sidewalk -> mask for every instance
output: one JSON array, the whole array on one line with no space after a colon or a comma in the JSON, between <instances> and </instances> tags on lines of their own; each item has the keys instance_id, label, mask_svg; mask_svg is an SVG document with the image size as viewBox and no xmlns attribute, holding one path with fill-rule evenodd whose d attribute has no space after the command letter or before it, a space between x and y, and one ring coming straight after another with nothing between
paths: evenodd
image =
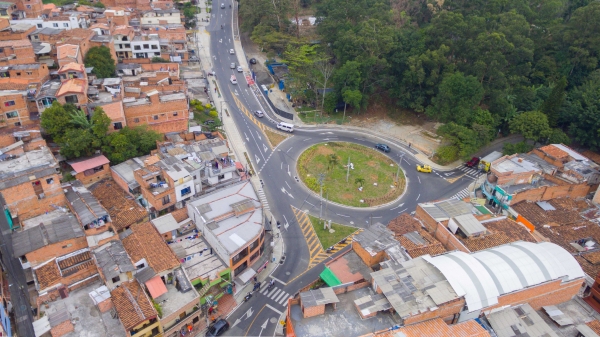
<instances>
[{"instance_id":1,"label":"sidewalk","mask_svg":"<svg viewBox=\"0 0 600 337\"><path fill-rule=\"evenodd\" d=\"M223 100L218 87L211 77L207 80L209 87L209 92L217 110L222 112L222 120L229 145L232 149L237 159L242 165L252 167L256 172L259 168L248 162L244 153L248 152L242 139L235 123L229 112L230 110L228 104ZM278 262L285 253L283 241L279 230L275 226L272 230L273 239L272 244L273 249L271 258L266 268L257 275L258 280L262 282L268 279L270 274L275 270L279 264ZM198 25L197 42L200 48L199 55L202 70L207 71L211 70L212 66L210 54L210 36L204 27L210 23L198 20ZM242 302L244 297L253 288L252 281L241 289L236 289L234 296L237 304L233 310ZM241 65L247 65L240 41L235 41L235 45L236 53ZM270 219L274 217L268 209L268 203L265 197L261 197L259 192L259 198L262 204L265 214L265 218ZM258 192L262 190L258 175L254 174L250 180L256 192ZM206 15L205 2L200 2L198 7L200 7L202 12L199 16L204 18Z\"/></svg>"}]
</instances>

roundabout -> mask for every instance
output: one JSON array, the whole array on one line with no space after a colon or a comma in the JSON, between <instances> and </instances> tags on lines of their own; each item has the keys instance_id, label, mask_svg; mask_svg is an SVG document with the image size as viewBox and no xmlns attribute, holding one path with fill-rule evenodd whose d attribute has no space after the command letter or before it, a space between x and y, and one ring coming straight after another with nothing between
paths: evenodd
<instances>
[{"instance_id":1,"label":"roundabout","mask_svg":"<svg viewBox=\"0 0 600 337\"><path fill-rule=\"evenodd\" d=\"M321 143L308 147L299 157L297 163L297 171L300 179L308 189L320 195L322 190L322 196L329 201L342 205L354 207L372 207L392 202L401 196L405 189L406 183L404 173L392 159L381 153L371 148L350 142L330 142Z\"/></svg>"}]
</instances>

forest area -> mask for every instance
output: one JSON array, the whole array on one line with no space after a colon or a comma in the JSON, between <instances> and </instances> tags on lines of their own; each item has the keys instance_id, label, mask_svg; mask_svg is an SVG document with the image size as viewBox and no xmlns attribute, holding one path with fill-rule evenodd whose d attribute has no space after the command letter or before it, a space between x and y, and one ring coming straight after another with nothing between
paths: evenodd
<instances>
[{"instance_id":1,"label":"forest area","mask_svg":"<svg viewBox=\"0 0 600 337\"><path fill-rule=\"evenodd\" d=\"M506 152L526 151L532 143L574 143L578 146L594 149L600 148L600 2L588 0L392 0L240 0L241 27L268 56L276 56L288 64L290 71L286 84L287 91L294 97L312 102L328 112L345 104L356 114L366 110L370 102L384 97L399 107L444 123L437 132L450 142L436 153L444 161L466 158L499 135L519 133L531 142L510 145ZM316 17L315 36L302 36L294 22L297 15L308 11Z\"/></svg>"}]
</instances>

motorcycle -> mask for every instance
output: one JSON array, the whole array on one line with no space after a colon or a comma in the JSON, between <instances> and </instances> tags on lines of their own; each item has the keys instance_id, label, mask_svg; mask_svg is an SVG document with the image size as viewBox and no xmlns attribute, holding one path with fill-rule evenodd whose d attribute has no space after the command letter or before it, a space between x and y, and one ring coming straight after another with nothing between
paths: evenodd
<instances>
[{"instance_id":1,"label":"motorcycle","mask_svg":"<svg viewBox=\"0 0 600 337\"><path fill-rule=\"evenodd\" d=\"M267 286L267 291L269 291L274 285L274 283L269 283L268 288Z\"/></svg>"},{"instance_id":2,"label":"motorcycle","mask_svg":"<svg viewBox=\"0 0 600 337\"><path fill-rule=\"evenodd\" d=\"M252 296L252 292L249 292L244 298L244 302L247 302Z\"/></svg>"},{"instance_id":3,"label":"motorcycle","mask_svg":"<svg viewBox=\"0 0 600 337\"><path fill-rule=\"evenodd\" d=\"M223 29L223 25L221 25L221 29Z\"/></svg>"}]
</instances>

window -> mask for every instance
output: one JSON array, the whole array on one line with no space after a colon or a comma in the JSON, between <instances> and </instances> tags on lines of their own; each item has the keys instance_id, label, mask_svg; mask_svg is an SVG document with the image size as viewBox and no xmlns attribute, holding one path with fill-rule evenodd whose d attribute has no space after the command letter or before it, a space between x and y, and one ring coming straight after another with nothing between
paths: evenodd
<instances>
[{"instance_id":1,"label":"window","mask_svg":"<svg viewBox=\"0 0 600 337\"><path fill-rule=\"evenodd\" d=\"M149 49L149 44L144 44L143 47L145 49Z\"/></svg>"},{"instance_id":2,"label":"window","mask_svg":"<svg viewBox=\"0 0 600 337\"><path fill-rule=\"evenodd\" d=\"M194 317L192 323L195 324L199 322L199 316L195 316L197 317Z\"/></svg>"},{"instance_id":3,"label":"window","mask_svg":"<svg viewBox=\"0 0 600 337\"><path fill-rule=\"evenodd\" d=\"M16 72L16 76L21 76L21 72Z\"/></svg>"},{"instance_id":4,"label":"window","mask_svg":"<svg viewBox=\"0 0 600 337\"><path fill-rule=\"evenodd\" d=\"M68 248L72 246L72 244L68 244L64 246L62 246L63 249Z\"/></svg>"},{"instance_id":5,"label":"window","mask_svg":"<svg viewBox=\"0 0 600 337\"><path fill-rule=\"evenodd\" d=\"M197 178L194 174L193 179L194 180L198 179Z\"/></svg>"},{"instance_id":6,"label":"window","mask_svg":"<svg viewBox=\"0 0 600 337\"><path fill-rule=\"evenodd\" d=\"M17 122L13 124L15 125L13 126L21 126L21 122Z\"/></svg>"},{"instance_id":7,"label":"window","mask_svg":"<svg viewBox=\"0 0 600 337\"><path fill-rule=\"evenodd\" d=\"M113 283L116 283L120 281L120 276L116 276L111 279Z\"/></svg>"},{"instance_id":8,"label":"window","mask_svg":"<svg viewBox=\"0 0 600 337\"><path fill-rule=\"evenodd\" d=\"M13 106L15 105L15 101L13 100L9 100L11 101L5 101L4 103L5 107Z\"/></svg>"},{"instance_id":9,"label":"window","mask_svg":"<svg viewBox=\"0 0 600 337\"><path fill-rule=\"evenodd\" d=\"M168 195L164 197L163 197L162 201L164 206L165 205L166 205L170 203L170 196Z\"/></svg>"},{"instance_id":10,"label":"window","mask_svg":"<svg viewBox=\"0 0 600 337\"><path fill-rule=\"evenodd\" d=\"M258 239L256 240L251 244L249 248L251 251L255 249L258 245L259 241Z\"/></svg>"},{"instance_id":11,"label":"window","mask_svg":"<svg viewBox=\"0 0 600 337\"><path fill-rule=\"evenodd\" d=\"M68 95L70 96L65 96L65 100L67 104L68 103L74 104L78 103L78 100L77 95Z\"/></svg>"},{"instance_id":12,"label":"window","mask_svg":"<svg viewBox=\"0 0 600 337\"><path fill-rule=\"evenodd\" d=\"M124 44L124 48L130 48L130 44Z\"/></svg>"},{"instance_id":13,"label":"window","mask_svg":"<svg viewBox=\"0 0 600 337\"><path fill-rule=\"evenodd\" d=\"M139 123L139 118L134 118L134 123Z\"/></svg>"},{"instance_id":14,"label":"window","mask_svg":"<svg viewBox=\"0 0 600 337\"><path fill-rule=\"evenodd\" d=\"M122 39L122 41L128 41L128 37L127 36L123 36Z\"/></svg>"},{"instance_id":15,"label":"window","mask_svg":"<svg viewBox=\"0 0 600 337\"><path fill-rule=\"evenodd\" d=\"M32 75L32 72L26 72L27 75L30 76Z\"/></svg>"},{"instance_id":16,"label":"window","mask_svg":"<svg viewBox=\"0 0 600 337\"><path fill-rule=\"evenodd\" d=\"M27 10L28 9L31 9L32 8L31 5L26 5Z\"/></svg>"},{"instance_id":17,"label":"window","mask_svg":"<svg viewBox=\"0 0 600 337\"><path fill-rule=\"evenodd\" d=\"M58 23L53 23L53 27L58 28Z\"/></svg>"},{"instance_id":18,"label":"window","mask_svg":"<svg viewBox=\"0 0 600 337\"><path fill-rule=\"evenodd\" d=\"M159 52L155 52L154 55L156 56L160 56L160 53Z\"/></svg>"},{"instance_id":19,"label":"window","mask_svg":"<svg viewBox=\"0 0 600 337\"><path fill-rule=\"evenodd\" d=\"M191 187L186 187L181 190L181 195L182 197L191 193Z\"/></svg>"},{"instance_id":20,"label":"window","mask_svg":"<svg viewBox=\"0 0 600 337\"><path fill-rule=\"evenodd\" d=\"M158 49L158 46L154 45L151 45L151 49Z\"/></svg>"},{"instance_id":21,"label":"window","mask_svg":"<svg viewBox=\"0 0 600 337\"><path fill-rule=\"evenodd\" d=\"M48 178L47 180L46 178L46 183L49 184L53 184L54 180L53 182L53 178Z\"/></svg>"},{"instance_id":22,"label":"window","mask_svg":"<svg viewBox=\"0 0 600 337\"><path fill-rule=\"evenodd\" d=\"M42 24L37 24L38 29L39 28L42 28Z\"/></svg>"},{"instance_id":23,"label":"window","mask_svg":"<svg viewBox=\"0 0 600 337\"><path fill-rule=\"evenodd\" d=\"M122 123L120 122L116 122L118 123L114 123L113 126L115 130L119 130L122 129Z\"/></svg>"},{"instance_id":24,"label":"window","mask_svg":"<svg viewBox=\"0 0 600 337\"><path fill-rule=\"evenodd\" d=\"M67 23L63 23L63 27L69 27L69 24Z\"/></svg>"},{"instance_id":25,"label":"window","mask_svg":"<svg viewBox=\"0 0 600 337\"><path fill-rule=\"evenodd\" d=\"M158 115L154 115L153 118L154 120L158 120L159 116L158 118Z\"/></svg>"},{"instance_id":26,"label":"window","mask_svg":"<svg viewBox=\"0 0 600 337\"><path fill-rule=\"evenodd\" d=\"M6 114L6 118L18 118L19 116L18 112L16 111L10 111L12 112L7 112Z\"/></svg>"},{"instance_id":27,"label":"window","mask_svg":"<svg viewBox=\"0 0 600 337\"><path fill-rule=\"evenodd\" d=\"M179 113L175 112L174 111L173 116L178 116L178 114Z\"/></svg>"},{"instance_id":28,"label":"window","mask_svg":"<svg viewBox=\"0 0 600 337\"><path fill-rule=\"evenodd\" d=\"M141 50L141 47L139 45L135 45L134 48L134 50Z\"/></svg>"}]
</instances>

